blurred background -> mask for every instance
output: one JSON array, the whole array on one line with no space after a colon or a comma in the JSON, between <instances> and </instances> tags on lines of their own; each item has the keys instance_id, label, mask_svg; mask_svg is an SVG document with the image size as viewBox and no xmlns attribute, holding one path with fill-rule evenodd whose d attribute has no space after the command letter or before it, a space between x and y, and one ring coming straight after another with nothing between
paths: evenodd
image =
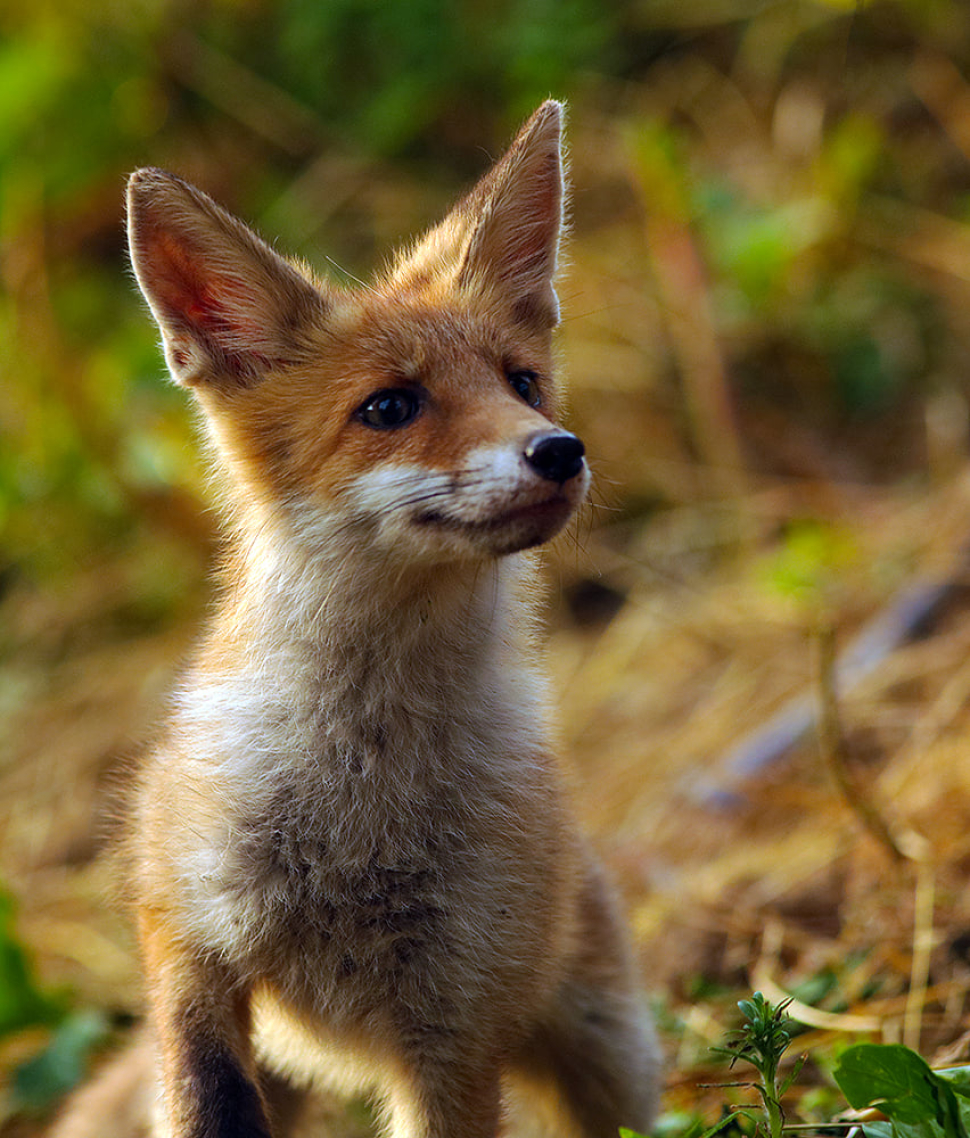
<instances>
[{"instance_id":1,"label":"blurred background","mask_svg":"<svg viewBox=\"0 0 970 1138\"><path fill-rule=\"evenodd\" d=\"M970 524L970 7L962 0L622 0L127 0L0 0L0 1135L35 1135L59 1097L140 1013L130 938L99 855L113 776L157 714L210 600L206 573L216 547L205 465L185 395L165 380L155 335L124 260L122 198L126 173L142 163L172 168L336 280L368 274L394 245L431 224L501 151L520 121L548 94L569 100L573 230L559 339L570 394L570 424L585 439L595 473L594 504L549 557L550 659L581 813L624 893L668 1053L668 1128L684 1134L724 1102L710 1049L735 1022L735 1001L757 987L774 999L791 994L808 1056L791 1108L805 1122L830 1117L832 1056L850 1039L903 1040L929 1057L966 1060L965 1007L970 968L970 601L965 563ZM333 1110L334 1130L364 1125Z\"/></svg>"}]
</instances>

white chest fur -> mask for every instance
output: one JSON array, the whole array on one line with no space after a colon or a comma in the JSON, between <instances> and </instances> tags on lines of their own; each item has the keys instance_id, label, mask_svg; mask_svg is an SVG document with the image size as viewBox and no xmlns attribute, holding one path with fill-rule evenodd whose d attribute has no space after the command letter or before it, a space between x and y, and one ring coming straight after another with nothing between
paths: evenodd
<instances>
[{"instance_id":1,"label":"white chest fur","mask_svg":"<svg viewBox=\"0 0 970 1138\"><path fill-rule=\"evenodd\" d=\"M508 612L503 564L462 598L414 598L391 611L349 621L302 623L318 633L298 639L254 626L218 671L205 656L179 699L173 738L184 776L166 797L170 810L194 817L172 867L179 885L180 921L188 936L222 955L257 982L268 979L285 999L331 1019L371 1014L383 992L394 993L417 954L444 961L457 953L471 963L479 957L487 970L527 959L532 946L516 943L516 929L538 927L526 912L542 906L548 882L534 864L558 831L558 786L545 758L543 685L496 614ZM426 611L433 604L448 604L448 613Z\"/></svg>"}]
</instances>

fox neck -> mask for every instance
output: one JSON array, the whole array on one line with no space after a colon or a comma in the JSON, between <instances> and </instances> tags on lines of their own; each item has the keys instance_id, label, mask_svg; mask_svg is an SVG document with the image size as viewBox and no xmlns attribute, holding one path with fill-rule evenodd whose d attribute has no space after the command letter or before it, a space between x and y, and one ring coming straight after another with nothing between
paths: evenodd
<instances>
[{"instance_id":1,"label":"fox neck","mask_svg":"<svg viewBox=\"0 0 970 1138\"><path fill-rule=\"evenodd\" d=\"M348 540L312 544L278 526L261 525L238 542L240 556L230 564L228 593L218 623L217 640L234 647L238 665L254 666L276 685L297 684L309 699L319 699L318 688L353 691L359 703L382 688L392 688L406 698L409 690L426 700L436 692L474 692L494 684L497 671L528 667L533 619L529 583L534 570L530 553L493 560L414 564L382 558Z\"/></svg>"},{"instance_id":2,"label":"fox neck","mask_svg":"<svg viewBox=\"0 0 970 1138\"><path fill-rule=\"evenodd\" d=\"M225 598L211 635L177 699L175 720L193 764L218 791L222 809L205 838L215 848L224 848L236 834L286 800L289 824L302 832L326 825L334 855L346 865L366 866L376 856L407 859L414 851L415 817L432 818L445 798L458 810L452 790L458 770L476 786L533 785L545 751L545 683L530 650L529 554L488 563L450 564L411 572L378 563L341 544L315 548L265 529L242 545L239 557L228 566Z\"/></svg>"}]
</instances>

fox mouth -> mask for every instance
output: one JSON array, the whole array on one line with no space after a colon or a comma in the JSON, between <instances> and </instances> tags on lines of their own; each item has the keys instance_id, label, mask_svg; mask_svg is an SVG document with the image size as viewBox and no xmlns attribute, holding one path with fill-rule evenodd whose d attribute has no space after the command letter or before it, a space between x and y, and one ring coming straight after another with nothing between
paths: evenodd
<instances>
[{"instance_id":1,"label":"fox mouth","mask_svg":"<svg viewBox=\"0 0 970 1138\"><path fill-rule=\"evenodd\" d=\"M551 536L565 523L572 511L573 505L565 495L557 494L548 498L511 509L479 522L457 518L437 511L426 511L416 516L415 521L421 525L427 525L457 531L488 534L523 526L534 531L541 531L527 544L537 544Z\"/></svg>"}]
</instances>

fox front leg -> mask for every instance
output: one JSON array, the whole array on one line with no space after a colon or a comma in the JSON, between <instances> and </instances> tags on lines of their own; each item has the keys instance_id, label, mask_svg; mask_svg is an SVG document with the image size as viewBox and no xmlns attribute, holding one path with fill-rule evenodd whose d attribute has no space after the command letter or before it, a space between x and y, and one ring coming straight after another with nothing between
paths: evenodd
<instances>
[{"instance_id":1,"label":"fox front leg","mask_svg":"<svg viewBox=\"0 0 970 1138\"><path fill-rule=\"evenodd\" d=\"M150 914L142 913L139 922L140 938L149 985L150 1013L156 1042L163 1095L158 1138L271 1138L266 1106L259 1086L252 1050L249 994L225 965L183 944Z\"/></svg>"},{"instance_id":2,"label":"fox front leg","mask_svg":"<svg viewBox=\"0 0 970 1138\"><path fill-rule=\"evenodd\" d=\"M484 1062L468 1056L444 1066L422 1063L414 1065L392 1090L385 1104L388 1138L494 1138L503 1133L500 1079L500 1066L497 1060Z\"/></svg>"}]
</instances>

